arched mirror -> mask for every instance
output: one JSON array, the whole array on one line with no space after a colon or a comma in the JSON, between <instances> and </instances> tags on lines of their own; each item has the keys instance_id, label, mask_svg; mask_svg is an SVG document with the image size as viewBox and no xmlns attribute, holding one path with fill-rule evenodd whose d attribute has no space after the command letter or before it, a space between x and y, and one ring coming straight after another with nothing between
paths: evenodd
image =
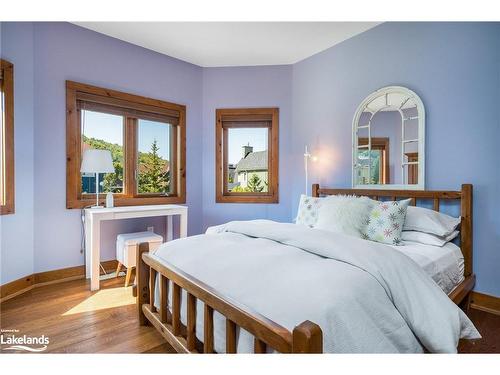
<instances>
[{"instance_id":1,"label":"arched mirror","mask_svg":"<svg viewBox=\"0 0 500 375\"><path fill-rule=\"evenodd\" d=\"M404 87L394 86L388 86L380 89L368 96L360 105L355 114L353 122L353 160L352 167L354 188L393 189L411 189L415 190L424 189L425 169L425 112L423 103L416 93Z\"/></svg>"}]
</instances>

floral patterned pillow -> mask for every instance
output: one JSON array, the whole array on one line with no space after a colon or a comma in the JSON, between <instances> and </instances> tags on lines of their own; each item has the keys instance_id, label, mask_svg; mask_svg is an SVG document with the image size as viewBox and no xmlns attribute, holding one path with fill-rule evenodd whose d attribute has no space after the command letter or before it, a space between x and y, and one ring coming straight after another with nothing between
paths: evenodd
<instances>
[{"instance_id":1,"label":"floral patterned pillow","mask_svg":"<svg viewBox=\"0 0 500 375\"><path fill-rule=\"evenodd\" d=\"M396 201L377 202L374 206L367 221L367 226L364 233L362 233L362 238L378 242L394 245L402 245L401 233L405 220L408 206L411 200L410 198L406 200Z\"/></svg>"},{"instance_id":2,"label":"floral patterned pillow","mask_svg":"<svg viewBox=\"0 0 500 375\"><path fill-rule=\"evenodd\" d=\"M322 202L325 198L320 198L307 196L302 194L300 199L298 211L296 219L296 224L300 224L305 225L312 228L316 225L318 218L319 210L321 206Z\"/></svg>"}]
</instances>

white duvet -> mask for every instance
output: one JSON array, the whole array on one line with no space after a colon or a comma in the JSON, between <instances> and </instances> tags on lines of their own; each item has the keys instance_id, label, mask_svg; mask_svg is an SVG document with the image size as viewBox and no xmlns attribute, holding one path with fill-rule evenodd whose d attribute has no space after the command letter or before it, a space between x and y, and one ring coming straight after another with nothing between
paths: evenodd
<instances>
[{"instance_id":1,"label":"white duvet","mask_svg":"<svg viewBox=\"0 0 500 375\"><path fill-rule=\"evenodd\" d=\"M216 289L222 294L240 302L290 330L305 320L309 320L319 325L323 331L324 351L334 353L422 352L424 347L431 352L456 352L459 338L480 338L479 334L469 319L413 260L390 246L343 235L297 225L262 220L233 222L209 229L206 234L173 241L160 246L154 254ZM220 353L225 352L225 319L216 312L214 316L215 334L215 350ZM253 338L248 332L241 330L238 337L238 352L253 352ZM197 337L203 341L203 314L197 313ZM182 321L186 321L184 294L181 307ZM199 301L198 312L204 307ZM157 287L156 306L159 300Z\"/></svg>"}]
</instances>

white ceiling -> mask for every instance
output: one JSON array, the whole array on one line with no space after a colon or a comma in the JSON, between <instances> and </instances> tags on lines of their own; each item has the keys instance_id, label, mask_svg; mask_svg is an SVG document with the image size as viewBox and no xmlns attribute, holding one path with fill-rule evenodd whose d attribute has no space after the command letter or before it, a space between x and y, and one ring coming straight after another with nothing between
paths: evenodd
<instances>
[{"instance_id":1,"label":"white ceiling","mask_svg":"<svg viewBox=\"0 0 500 375\"><path fill-rule=\"evenodd\" d=\"M371 28L380 23L374 22L76 22L75 24L185 61L205 67L293 64Z\"/></svg>"}]
</instances>

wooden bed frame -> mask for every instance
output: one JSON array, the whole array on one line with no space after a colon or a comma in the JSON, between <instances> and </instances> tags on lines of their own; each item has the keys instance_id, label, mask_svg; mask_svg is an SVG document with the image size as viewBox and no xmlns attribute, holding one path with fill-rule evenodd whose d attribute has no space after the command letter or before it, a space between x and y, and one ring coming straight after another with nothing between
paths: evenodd
<instances>
[{"instance_id":1,"label":"wooden bed frame","mask_svg":"<svg viewBox=\"0 0 500 375\"><path fill-rule=\"evenodd\" d=\"M268 319L257 312L223 295L206 284L150 253L148 243L141 243L137 256L137 272L134 293L137 297L137 303L140 325L153 325L178 353L214 353L214 310L226 317L226 353L236 353L237 333L236 326L241 327L254 336L254 353L264 353L270 348L282 353L322 353L323 349L322 331L318 325L306 320L291 331ZM418 200L432 200L434 210L439 211L441 200L459 200L461 208L460 246L464 256L465 270L465 279L448 295L454 302L467 312L470 301L470 293L475 283L475 276L472 271L472 184L463 184L461 191L421 191L387 190L337 189L320 188L319 184L313 184L312 191L314 197L338 194L347 194L361 196L368 196L374 199L391 199L412 198L412 205L416 205ZM203 319L204 343L200 342L196 337L197 299L204 303ZM181 292L183 288L187 293L187 325L181 324ZM155 282L157 274L160 278L160 307L159 312L153 305L155 293ZM169 287L172 287L172 311L168 310Z\"/></svg>"}]
</instances>

